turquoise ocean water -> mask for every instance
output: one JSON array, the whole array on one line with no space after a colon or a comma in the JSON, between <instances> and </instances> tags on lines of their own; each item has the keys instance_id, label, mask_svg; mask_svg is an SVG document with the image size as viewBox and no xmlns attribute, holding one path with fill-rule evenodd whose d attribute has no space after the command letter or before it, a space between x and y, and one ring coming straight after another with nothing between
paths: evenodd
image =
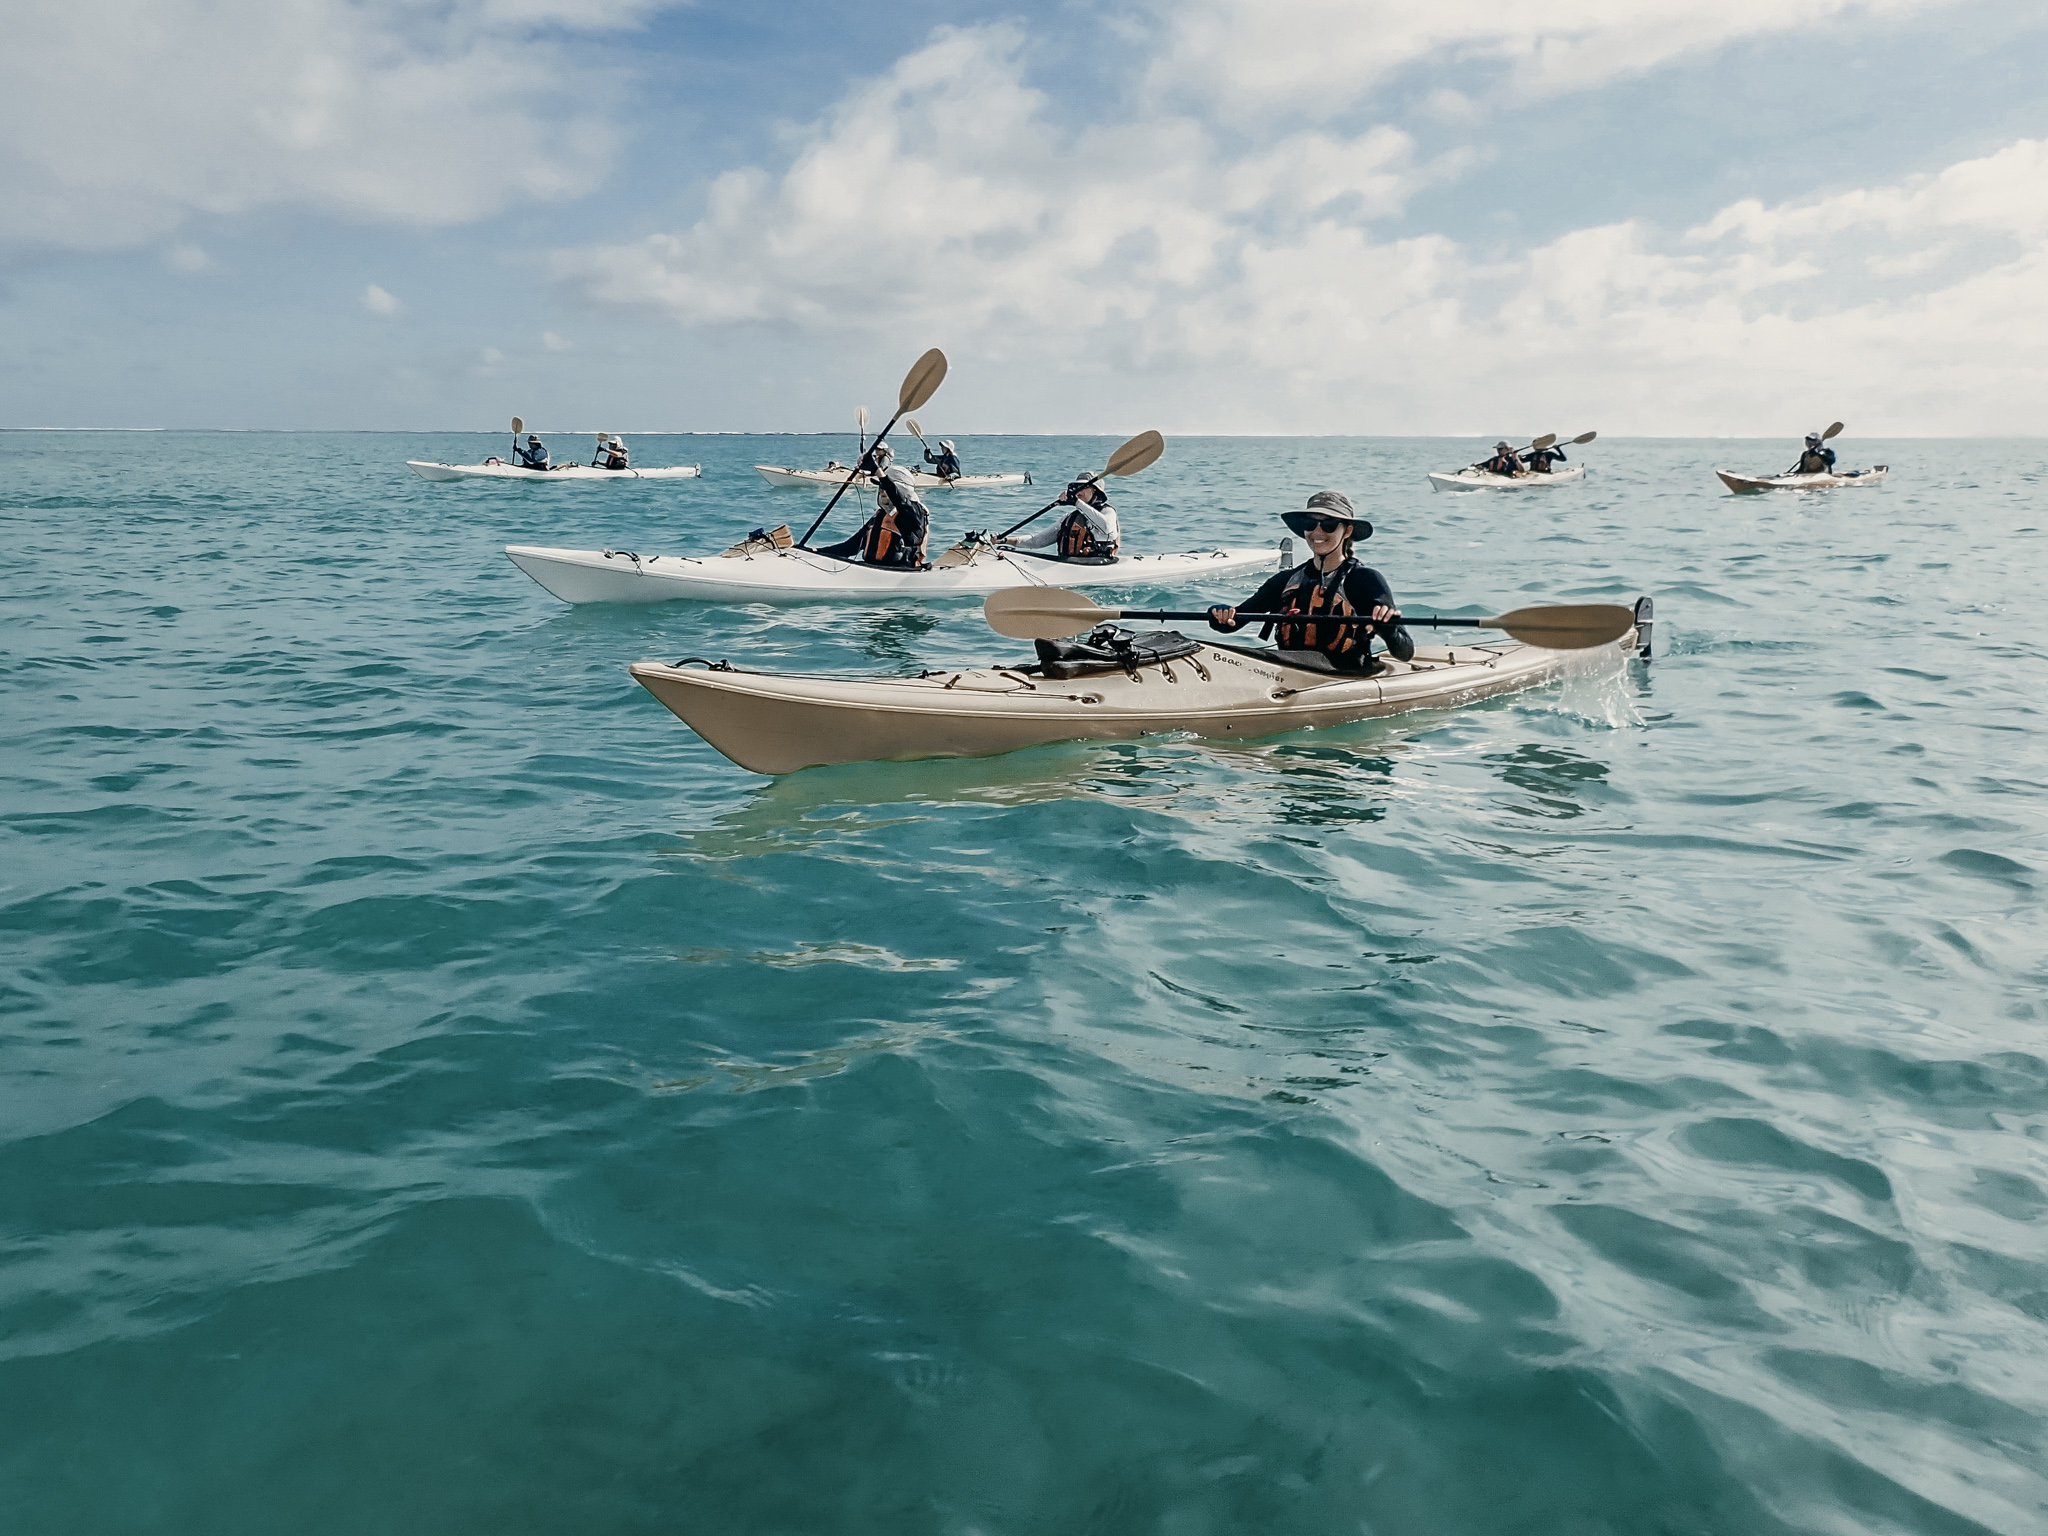
<instances>
[{"instance_id":1,"label":"turquoise ocean water","mask_svg":"<svg viewBox=\"0 0 2048 1536\"><path fill-rule=\"evenodd\" d=\"M507 541L698 552L820 504L761 484L752 462L822 462L836 438L638 438L636 461L705 463L701 482L571 487L424 484L405 458L474 460L504 440L467 436L0 434L6 548L0 610L0 1506L21 1533L1473 1533L2034 1533L2048 1527L2048 1080L2042 626L2048 447L1845 440L1845 463L1891 462L1890 485L1820 497L1729 498L1709 471L1789 463L1784 442L1596 442L1584 485L1524 498L1432 496L1420 477L1477 445L1413 440L1183 440L1117 495L1132 549L1270 541L1308 489L1345 488L1381 527L1367 551L1405 602L1483 613L1534 601L1658 599L1659 659L1510 699L1241 746L1177 738L759 778L721 759L626 677L630 660L689 655L877 674L1015 654L969 603L569 609L501 558ZM1044 488L1100 460L1114 439L964 439L969 468L1030 467ZM941 535L1020 516L1045 490L936 501Z\"/></svg>"}]
</instances>

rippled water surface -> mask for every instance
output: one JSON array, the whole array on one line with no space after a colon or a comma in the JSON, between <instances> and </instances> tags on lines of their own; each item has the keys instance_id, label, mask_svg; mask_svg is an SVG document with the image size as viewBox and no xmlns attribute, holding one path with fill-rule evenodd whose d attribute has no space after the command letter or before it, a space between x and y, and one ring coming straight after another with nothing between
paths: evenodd
<instances>
[{"instance_id":1,"label":"rippled water surface","mask_svg":"<svg viewBox=\"0 0 2048 1536\"><path fill-rule=\"evenodd\" d=\"M424 484L404 458L477 459L497 438L0 435L6 550L0 593L0 1500L22 1533L713 1532L2033 1533L2048 1528L2048 973L2044 964L2043 445L1855 441L1844 461L1894 464L1888 486L1815 497L1730 498L1709 470L1781 467L1793 442L1600 441L1586 483L1537 496L1433 497L1420 477L1476 445L1402 440L1183 440L1117 495L1132 549L1269 541L1306 490L1346 488L1380 527L1368 553L1412 609L1657 597L1659 659L1500 701L1240 746L1177 738L759 778L728 764L629 680L626 662L691 654L877 674L1014 654L968 603L569 609L499 556L507 541L699 551L821 503L761 484L752 462L816 462L848 445L825 439L640 438L636 460L706 464L697 482L559 487ZM937 501L940 533L1014 520L1114 440L964 439L969 468L1030 467L1041 489Z\"/></svg>"}]
</instances>

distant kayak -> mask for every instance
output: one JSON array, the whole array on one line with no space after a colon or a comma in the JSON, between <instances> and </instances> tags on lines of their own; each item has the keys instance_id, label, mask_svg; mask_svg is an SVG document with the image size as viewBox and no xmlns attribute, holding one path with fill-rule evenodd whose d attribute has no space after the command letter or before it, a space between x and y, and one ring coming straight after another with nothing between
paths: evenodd
<instances>
[{"instance_id":1,"label":"distant kayak","mask_svg":"<svg viewBox=\"0 0 2048 1536\"><path fill-rule=\"evenodd\" d=\"M765 549L757 545L738 553L706 557L643 555L628 551L506 546L507 558L555 596L569 603L643 603L676 600L759 602L977 596L1019 586L1151 586L1286 567L1290 558L1275 547L1219 549L1172 554L1126 556L1099 564L1080 564L1005 550L982 549L967 562L918 571L871 566L796 548Z\"/></svg>"},{"instance_id":2,"label":"distant kayak","mask_svg":"<svg viewBox=\"0 0 2048 1536\"><path fill-rule=\"evenodd\" d=\"M1584 466L1569 466L1546 473L1532 473L1525 476L1511 477L1469 469L1456 472L1434 472L1427 477L1434 491L1462 491L1493 490L1514 491L1550 488L1577 481L1585 475Z\"/></svg>"},{"instance_id":3,"label":"distant kayak","mask_svg":"<svg viewBox=\"0 0 2048 1536\"><path fill-rule=\"evenodd\" d=\"M770 485L782 488L838 489L846 480L851 466L834 464L819 471L763 465L753 466ZM950 480L919 470L907 470L912 483L917 489L989 489L1033 484L1029 473L983 475L964 475ZM871 488L874 482L871 475L863 473L854 477L854 488Z\"/></svg>"},{"instance_id":4,"label":"distant kayak","mask_svg":"<svg viewBox=\"0 0 2048 1536\"><path fill-rule=\"evenodd\" d=\"M1743 494L1777 490L1820 491L1849 487L1882 484L1888 473L1888 466L1879 464L1869 470L1822 474L1790 475L1758 478L1740 476L1726 471L1716 470L1717 477L1733 492Z\"/></svg>"},{"instance_id":5,"label":"distant kayak","mask_svg":"<svg viewBox=\"0 0 2048 1536\"><path fill-rule=\"evenodd\" d=\"M1595 651L1562 653L1508 642L1417 648L1411 663L1383 657L1383 670L1367 677L1338 674L1289 661L1300 654L1198 640L1169 631L1135 635L1127 663L1086 668L1044 663L929 670L914 678L869 680L744 670L722 664L642 662L632 665L630 675L718 751L743 768L770 775L835 763L991 755L1041 744L1074 740L1125 740L1175 731L1224 740L1248 740L1435 706L1459 705L1536 686L1562 675L1577 653L1618 663L1642 649L1637 629Z\"/></svg>"},{"instance_id":6,"label":"distant kayak","mask_svg":"<svg viewBox=\"0 0 2048 1536\"><path fill-rule=\"evenodd\" d=\"M562 465L543 471L502 463L454 465L422 461L407 461L408 466L430 482L478 479L515 480L536 483L557 483L613 480L694 478L701 476L701 465L611 470L576 464Z\"/></svg>"}]
</instances>

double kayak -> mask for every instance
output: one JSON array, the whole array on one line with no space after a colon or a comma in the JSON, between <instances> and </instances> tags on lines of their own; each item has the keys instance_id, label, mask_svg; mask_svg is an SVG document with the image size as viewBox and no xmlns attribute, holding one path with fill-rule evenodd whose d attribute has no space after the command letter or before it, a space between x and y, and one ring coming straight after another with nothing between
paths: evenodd
<instances>
[{"instance_id":1,"label":"double kayak","mask_svg":"<svg viewBox=\"0 0 2048 1536\"><path fill-rule=\"evenodd\" d=\"M1259 548L1216 549L1175 554L1124 556L1099 563L1072 562L983 546L964 562L914 570L871 566L798 548L767 548L752 542L718 557L647 555L621 550L581 550L527 546L505 546L508 559L552 594L568 603L644 603L677 600L756 602L978 596L1020 586L1155 586L1288 567L1291 549Z\"/></svg>"},{"instance_id":2,"label":"double kayak","mask_svg":"<svg viewBox=\"0 0 2048 1536\"><path fill-rule=\"evenodd\" d=\"M1511 477L1470 469L1453 472L1432 472L1427 477L1434 491L1465 491L1492 490L1515 491L1551 488L1583 479L1585 466L1568 466L1545 473L1533 473Z\"/></svg>"},{"instance_id":3,"label":"double kayak","mask_svg":"<svg viewBox=\"0 0 2048 1536\"><path fill-rule=\"evenodd\" d=\"M430 482L484 479L555 483L613 480L697 478L701 475L701 465L611 470L576 464L559 465L543 471L501 463L454 465L423 461L407 461L408 467Z\"/></svg>"},{"instance_id":4,"label":"double kayak","mask_svg":"<svg viewBox=\"0 0 2048 1536\"><path fill-rule=\"evenodd\" d=\"M1857 486L1881 485L1888 473L1888 466L1880 464L1866 470L1819 474L1785 475L1770 477L1745 477L1717 469L1717 476L1731 492L1742 494L1779 490L1818 491Z\"/></svg>"},{"instance_id":5,"label":"double kayak","mask_svg":"<svg viewBox=\"0 0 2048 1536\"><path fill-rule=\"evenodd\" d=\"M1637 605L1638 622L1618 639L1592 650L1559 652L1509 642L1418 648L1410 663L1382 657L1383 670L1368 676L1335 675L1299 653L1195 640L1169 631L1133 636L1127 663L1079 669L1051 661L931 671L909 679L861 679L745 670L696 658L674 664L645 660L629 668L635 679L722 755L753 772L775 775L828 764L986 755L1070 740L1124 740L1177 731L1220 740L1250 740L1424 708L1456 706L1537 686L1572 671L1647 655L1648 600Z\"/></svg>"},{"instance_id":6,"label":"double kayak","mask_svg":"<svg viewBox=\"0 0 2048 1536\"><path fill-rule=\"evenodd\" d=\"M764 465L753 466L771 486L781 488L807 488L836 490L845 483L851 467L834 463L821 470L810 470ZM988 489L1021 486L1033 483L1028 473L969 475L948 479L920 470L906 470L912 483L917 489ZM854 477L854 488L872 488L874 483L872 475L861 473Z\"/></svg>"}]
</instances>

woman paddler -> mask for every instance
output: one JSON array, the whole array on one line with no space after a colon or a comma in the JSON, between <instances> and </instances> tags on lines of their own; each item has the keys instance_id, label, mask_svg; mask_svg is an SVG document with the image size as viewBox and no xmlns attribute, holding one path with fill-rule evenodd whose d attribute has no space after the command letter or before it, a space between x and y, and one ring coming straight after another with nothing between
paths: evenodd
<instances>
[{"instance_id":1,"label":"woman paddler","mask_svg":"<svg viewBox=\"0 0 2048 1536\"><path fill-rule=\"evenodd\" d=\"M1237 612L1301 614L1301 621L1265 625L1261 638L1271 635L1280 650L1319 652L1335 671L1366 673L1379 669L1370 652L1371 635L1380 634L1391 654L1405 662L1414 656L1414 642L1399 622L1401 615L1385 577L1354 559L1354 544L1371 536L1371 522L1357 516L1343 493L1326 489L1308 497L1306 510L1284 514L1282 521L1308 542L1312 558L1294 569L1276 574L1239 606L1211 606L1208 621L1217 630L1230 633L1241 627ZM1370 623L1332 624L1327 617L1369 615Z\"/></svg>"},{"instance_id":2,"label":"woman paddler","mask_svg":"<svg viewBox=\"0 0 2048 1536\"><path fill-rule=\"evenodd\" d=\"M893 464L893 451L885 442L876 444L861 458L860 467L871 475L877 492L877 512L847 539L832 545L818 547L817 554L850 560L857 557L866 564L913 570L923 569L931 517L907 473Z\"/></svg>"}]
</instances>

